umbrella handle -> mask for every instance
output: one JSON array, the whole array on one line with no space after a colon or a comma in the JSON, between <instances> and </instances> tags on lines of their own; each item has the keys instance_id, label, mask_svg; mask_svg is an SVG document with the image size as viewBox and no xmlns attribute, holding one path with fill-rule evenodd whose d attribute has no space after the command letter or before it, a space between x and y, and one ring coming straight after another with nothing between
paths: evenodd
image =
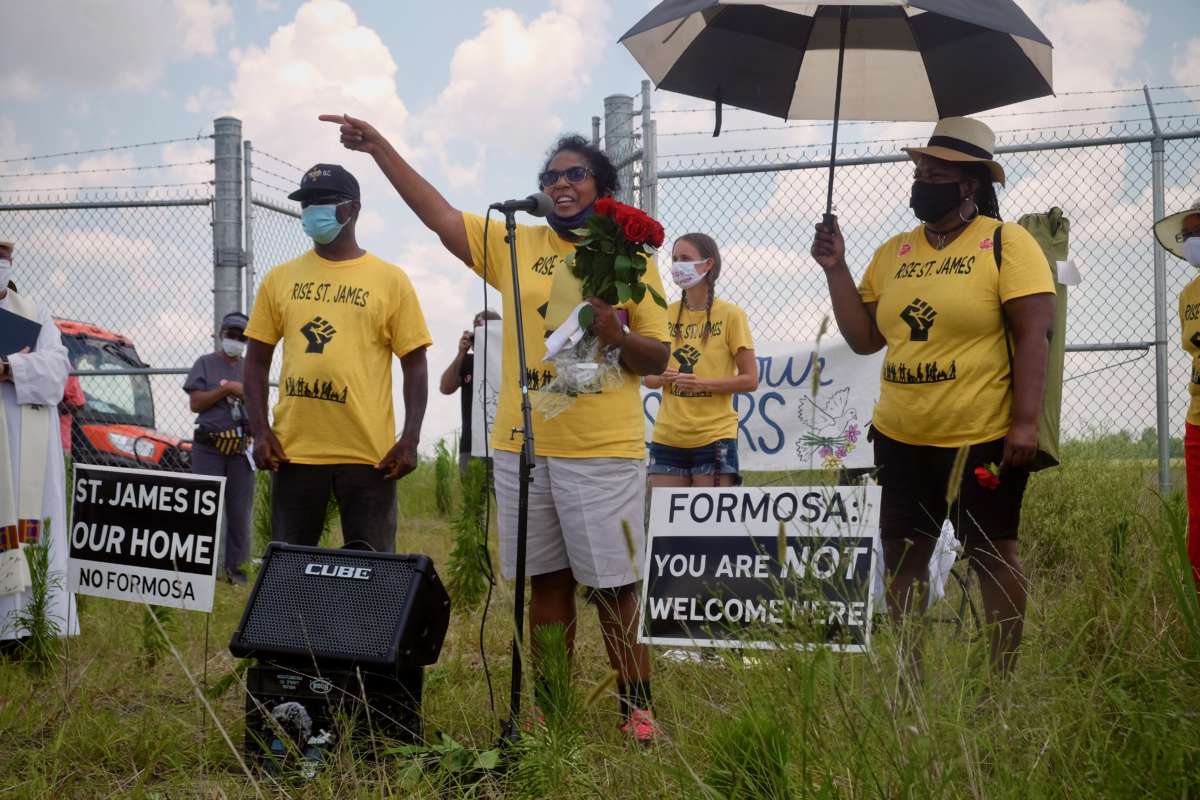
<instances>
[{"instance_id":1,"label":"umbrella handle","mask_svg":"<svg viewBox=\"0 0 1200 800\"><path fill-rule=\"evenodd\" d=\"M823 225L830 230L836 230L838 218L836 214L828 213L823 214Z\"/></svg>"},{"instance_id":2,"label":"umbrella handle","mask_svg":"<svg viewBox=\"0 0 1200 800\"><path fill-rule=\"evenodd\" d=\"M836 219L832 213L833 204L834 176L835 171L843 77L845 49L850 13L850 8L842 7L840 11L840 27L839 48L837 66L833 124L829 164L826 211L824 216L826 225L830 225L832 219Z\"/></svg>"}]
</instances>

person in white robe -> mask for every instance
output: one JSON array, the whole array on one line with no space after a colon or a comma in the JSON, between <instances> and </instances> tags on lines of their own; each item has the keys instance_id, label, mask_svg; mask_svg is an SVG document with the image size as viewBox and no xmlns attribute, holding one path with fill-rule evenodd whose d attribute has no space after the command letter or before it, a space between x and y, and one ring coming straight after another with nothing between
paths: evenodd
<instances>
[{"instance_id":1,"label":"person in white robe","mask_svg":"<svg viewBox=\"0 0 1200 800\"><path fill-rule=\"evenodd\" d=\"M42 326L32 351L13 353L0 362L0 401L3 417L0 468L0 547L10 551L15 544L39 541L49 543L49 615L60 636L78 634L78 620L67 587L68 541L64 459L56 408L62 398L70 366L68 353L51 313L14 290L13 243L0 240L0 308L37 321ZM28 588L14 592L0 594L0 644L27 635L16 620L33 596ZM24 436L36 435L40 442L22 440ZM49 519L48 530L40 524Z\"/></svg>"}]
</instances>

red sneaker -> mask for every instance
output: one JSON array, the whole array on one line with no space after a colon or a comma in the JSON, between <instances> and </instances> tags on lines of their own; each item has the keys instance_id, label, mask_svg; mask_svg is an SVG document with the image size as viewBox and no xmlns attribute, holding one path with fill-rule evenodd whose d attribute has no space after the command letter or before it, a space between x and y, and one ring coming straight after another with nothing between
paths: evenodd
<instances>
[{"instance_id":1,"label":"red sneaker","mask_svg":"<svg viewBox=\"0 0 1200 800\"><path fill-rule=\"evenodd\" d=\"M652 745L659 736L659 728L653 714L649 709L634 709L629 718L619 727L622 732L632 736L635 741L646 746Z\"/></svg>"}]
</instances>

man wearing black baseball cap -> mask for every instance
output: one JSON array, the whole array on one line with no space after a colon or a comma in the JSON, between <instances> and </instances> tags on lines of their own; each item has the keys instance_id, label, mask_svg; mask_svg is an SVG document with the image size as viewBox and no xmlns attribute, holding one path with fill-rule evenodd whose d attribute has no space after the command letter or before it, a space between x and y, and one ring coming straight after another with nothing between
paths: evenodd
<instances>
[{"instance_id":1,"label":"man wearing black baseball cap","mask_svg":"<svg viewBox=\"0 0 1200 800\"><path fill-rule=\"evenodd\" d=\"M243 357L246 347L245 329L249 319L240 311L224 315L218 337L218 349L197 359L185 380L183 390L189 394L191 410L197 415L193 437L192 470L195 474L224 476L226 480L224 534L220 544L225 575L231 582L243 584L248 580L240 566L249 559L249 536L254 488L253 472L245 453L248 442L243 400Z\"/></svg>"},{"instance_id":2,"label":"man wearing black baseball cap","mask_svg":"<svg viewBox=\"0 0 1200 800\"><path fill-rule=\"evenodd\" d=\"M338 502L345 544L392 553L395 547L396 497L394 481L415 469L420 429L427 400L426 348L431 341L415 291L403 270L360 248L355 238L355 224L361 209L358 181L339 164L317 164L303 174L299 189L288 196L301 203L301 224L314 243L312 250L271 270L260 285L246 332L248 343L245 370L246 401L256 465L273 471L272 539L309 546L318 544L331 492ZM267 407L267 378L276 344L284 340L278 404L269 423ZM403 373L404 427L396 440L392 396L392 354L400 358Z\"/></svg>"}]
</instances>

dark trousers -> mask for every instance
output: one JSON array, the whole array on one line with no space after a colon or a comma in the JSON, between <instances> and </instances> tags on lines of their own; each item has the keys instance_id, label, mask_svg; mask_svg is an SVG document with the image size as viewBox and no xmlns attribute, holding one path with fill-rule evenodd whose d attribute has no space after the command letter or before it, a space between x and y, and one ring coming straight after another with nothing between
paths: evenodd
<instances>
[{"instance_id":1,"label":"dark trousers","mask_svg":"<svg viewBox=\"0 0 1200 800\"><path fill-rule=\"evenodd\" d=\"M194 444L192 452L192 472L199 475L222 476L226 477L224 501L225 505L224 534L221 538L218 552L223 552L223 565L225 570L234 571L249 559L249 543L255 481L253 471L245 455L225 456L215 449L206 445Z\"/></svg>"},{"instance_id":2,"label":"dark trousers","mask_svg":"<svg viewBox=\"0 0 1200 800\"><path fill-rule=\"evenodd\" d=\"M382 552L395 552L397 506L395 481L385 479L382 472L367 464L311 465L284 463L273 476L271 519L273 540L299 545L318 546L331 493L338 503L345 546Z\"/></svg>"}]
</instances>

